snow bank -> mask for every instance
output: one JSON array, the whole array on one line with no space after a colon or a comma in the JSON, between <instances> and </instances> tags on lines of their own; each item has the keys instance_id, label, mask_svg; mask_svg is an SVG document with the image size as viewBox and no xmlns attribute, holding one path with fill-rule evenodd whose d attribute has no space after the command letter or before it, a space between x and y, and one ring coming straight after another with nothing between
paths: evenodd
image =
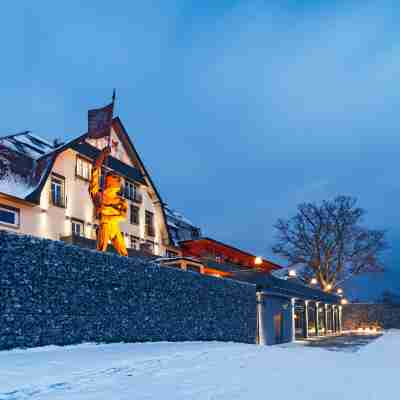
<instances>
[{"instance_id":1,"label":"snow bank","mask_svg":"<svg viewBox=\"0 0 400 400\"><path fill-rule=\"evenodd\" d=\"M398 399L397 379L399 374L398 364L400 344L400 331L392 331L357 353L335 352L295 344L269 347L240 344L213 342L159 343L98 345L90 344L62 347L52 346L27 350L0 351L0 400L32 399L105 400L159 399L168 400L197 400L216 399L221 400L244 399L248 400L269 398L305 400L314 399L334 400Z\"/></svg>"}]
</instances>

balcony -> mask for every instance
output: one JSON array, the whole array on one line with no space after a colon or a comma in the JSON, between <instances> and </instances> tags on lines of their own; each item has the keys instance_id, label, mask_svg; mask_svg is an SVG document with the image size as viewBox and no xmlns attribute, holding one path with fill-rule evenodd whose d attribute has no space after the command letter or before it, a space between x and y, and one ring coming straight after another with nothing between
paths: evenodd
<instances>
[{"instance_id":1,"label":"balcony","mask_svg":"<svg viewBox=\"0 0 400 400\"><path fill-rule=\"evenodd\" d=\"M80 247L91 249L96 249L96 240L87 238L82 236L72 235L68 235L70 236L65 236L60 238L60 240L66 243L79 246ZM136 250L131 248L127 248L128 253L128 257L142 258L148 260L154 258L154 250L144 246L139 249L141 250ZM113 246L109 245L106 252L116 254L116 252Z\"/></svg>"}]
</instances>

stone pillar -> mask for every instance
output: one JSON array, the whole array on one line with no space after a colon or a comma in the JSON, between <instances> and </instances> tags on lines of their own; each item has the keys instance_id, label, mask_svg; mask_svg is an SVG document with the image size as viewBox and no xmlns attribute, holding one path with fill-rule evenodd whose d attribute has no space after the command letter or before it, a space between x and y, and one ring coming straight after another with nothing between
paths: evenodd
<instances>
[{"instance_id":1,"label":"stone pillar","mask_svg":"<svg viewBox=\"0 0 400 400\"><path fill-rule=\"evenodd\" d=\"M316 336L318 336L320 335L319 322L319 302L316 302L314 303L315 307L315 328Z\"/></svg>"},{"instance_id":2,"label":"stone pillar","mask_svg":"<svg viewBox=\"0 0 400 400\"><path fill-rule=\"evenodd\" d=\"M296 300L295 298L291 298L291 308L292 328L292 341L295 341L296 339L296 334L295 317L295 306Z\"/></svg>"},{"instance_id":3,"label":"stone pillar","mask_svg":"<svg viewBox=\"0 0 400 400\"><path fill-rule=\"evenodd\" d=\"M328 333L328 304L324 304L324 315L325 331L325 335L329 334Z\"/></svg>"},{"instance_id":4,"label":"stone pillar","mask_svg":"<svg viewBox=\"0 0 400 400\"><path fill-rule=\"evenodd\" d=\"M304 303L304 311L303 328L303 336L306 340L309 337L308 332L308 300L305 300Z\"/></svg>"}]
</instances>

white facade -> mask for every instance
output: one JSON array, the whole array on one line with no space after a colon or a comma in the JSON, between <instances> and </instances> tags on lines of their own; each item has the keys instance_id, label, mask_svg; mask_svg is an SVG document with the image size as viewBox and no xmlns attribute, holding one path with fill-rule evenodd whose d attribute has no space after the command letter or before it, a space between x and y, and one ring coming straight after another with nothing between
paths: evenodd
<instances>
[{"instance_id":1,"label":"white facade","mask_svg":"<svg viewBox=\"0 0 400 400\"><path fill-rule=\"evenodd\" d=\"M84 178L91 176L86 169L94 161L68 147L58 155L41 193L39 205L35 205L24 200L4 194L0 194L0 214L2 206L6 213L8 206L11 213L14 209L17 216L14 224L0 223L0 228L55 240L71 236L74 224L75 232L88 239L95 239L98 220L95 219L94 208L88 192L89 180ZM134 200L128 199L129 206L127 219L119 224L125 239L127 248L134 248L139 251L142 246L148 246L155 255L165 255L166 251L169 246L167 229L160 202L154 189L143 171L140 171L146 183L135 181L129 181L138 194ZM139 170L138 161L132 159L126 146L113 128L112 133L113 149L112 156L124 163ZM107 143L101 140L87 140L88 143L101 149ZM53 188L57 193L52 193L52 181L56 187L60 181L62 187L59 193L59 187ZM124 186L128 182L127 178L122 175ZM54 197L58 200L60 195L59 205L54 204ZM131 218L131 213L137 213L138 218ZM152 220L152 230L147 223ZM77 161L79 165L79 175L77 171Z\"/></svg>"}]
</instances>

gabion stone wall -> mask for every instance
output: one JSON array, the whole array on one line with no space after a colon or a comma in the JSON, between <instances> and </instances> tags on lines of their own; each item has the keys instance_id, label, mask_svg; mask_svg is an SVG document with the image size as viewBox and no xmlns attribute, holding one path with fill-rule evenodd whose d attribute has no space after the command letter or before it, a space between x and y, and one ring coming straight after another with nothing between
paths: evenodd
<instances>
[{"instance_id":1,"label":"gabion stone wall","mask_svg":"<svg viewBox=\"0 0 400 400\"><path fill-rule=\"evenodd\" d=\"M381 326L386 329L395 328L400 329L400 305L381 304L363 303L356 303L343 306L343 327L348 330L352 329L356 329L361 326L377 322Z\"/></svg>"},{"instance_id":2,"label":"gabion stone wall","mask_svg":"<svg viewBox=\"0 0 400 400\"><path fill-rule=\"evenodd\" d=\"M128 258L81 248L60 242L13 234L0 230L0 349L56 344L63 345L91 341L103 342L172 341L215 340L254 343L256 334L256 293L255 286L247 284L159 266L141 258Z\"/></svg>"}]
</instances>

